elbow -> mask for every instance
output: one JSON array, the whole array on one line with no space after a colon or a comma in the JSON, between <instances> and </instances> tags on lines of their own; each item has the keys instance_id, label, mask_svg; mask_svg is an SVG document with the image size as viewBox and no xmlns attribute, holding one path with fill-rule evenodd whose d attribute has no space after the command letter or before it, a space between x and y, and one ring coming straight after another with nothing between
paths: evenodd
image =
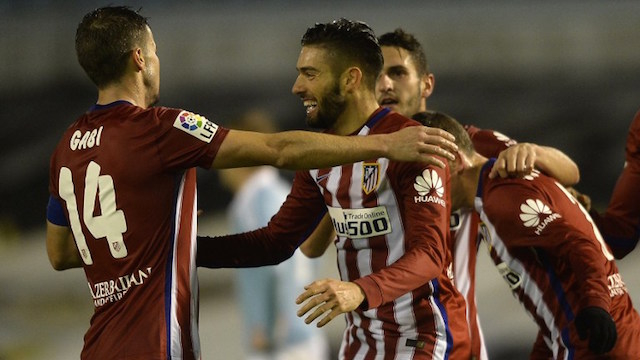
<instances>
[{"instance_id":1,"label":"elbow","mask_svg":"<svg viewBox=\"0 0 640 360\"><path fill-rule=\"evenodd\" d=\"M566 186L573 186L579 183L580 179L580 172L578 166L574 164L574 165L571 169L568 176Z\"/></svg>"},{"instance_id":2,"label":"elbow","mask_svg":"<svg viewBox=\"0 0 640 360\"><path fill-rule=\"evenodd\" d=\"M66 256L61 253L57 253L49 252L48 255L49 261L53 269L57 271L61 271L73 268L77 268L82 267L82 261L79 257L74 254L71 256Z\"/></svg>"},{"instance_id":3,"label":"elbow","mask_svg":"<svg viewBox=\"0 0 640 360\"><path fill-rule=\"evenodd\" d=\"M313 249L304 245L304 243L300 246L300 250L306 257L311 258L317 258L323 255L324 251L321 251L317 249Z\"/></svg>"},{"instance_id":4,"label":"elbow","mask_svg":"<svg viewBox=\"0 0 640 360\"><path fill-rule=\"evenodd\" d=\"M580 172L577 166L576 166L574 174L574 184L578 184L581 179Z\"/></svg>"},{"instance_id":5,"label":"elbow","mask_svg":"<svg viewBox=\"0 0 640 360\"><path fill-rule=\"evenodd\" d=\"M53 257L49 257L49 260L51 265L54 270L58 271L62 271L70 268L70 267L67 263L67 262L62 259Z\"/></svg>"}]
</instances>

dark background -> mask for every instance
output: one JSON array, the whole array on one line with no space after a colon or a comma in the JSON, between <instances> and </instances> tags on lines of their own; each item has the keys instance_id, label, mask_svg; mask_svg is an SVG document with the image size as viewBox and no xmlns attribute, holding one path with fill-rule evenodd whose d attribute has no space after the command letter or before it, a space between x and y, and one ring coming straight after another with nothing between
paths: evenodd
<instances>
[{"instance_id":1,"label":"dark background","mask_svg":"<svg viewBox=\"0 0 640 360\"><path fill-rule=\"evenodd\" d=\"M635 112L640 108L640 24L640 2L634 1L446 1L269 1L248 0L242 1L128 1L150 19L161 63L161 105L189 109L223 125L245 110L259 107L275 115L283 129L304 129L304 107L289 91L296 75L295 67L301 34L311 25L341 17L367 21L379 35L400 26L417 35L425 47L432 72L436 75L436 90L428 102L429 108L444 111L465 123L495 129L522 142L532 142L557 147L573 158L580 167L582 179L577 188L591 196L596 206L605 207L623 162L626 133ZM74 46L75 26L88 10L106 3L94 1L0 1L0 218L0 243L29 241L22 234L43 228L48 192L48 159L63 130L80 114L93 104L97 93L75 60ZM215 172L199 171L199 206L209 213L218 213L226 206L230 195L219 186ZM508 342L494 349L495 354L508 351Z\"/></svg>"}]
</instances>

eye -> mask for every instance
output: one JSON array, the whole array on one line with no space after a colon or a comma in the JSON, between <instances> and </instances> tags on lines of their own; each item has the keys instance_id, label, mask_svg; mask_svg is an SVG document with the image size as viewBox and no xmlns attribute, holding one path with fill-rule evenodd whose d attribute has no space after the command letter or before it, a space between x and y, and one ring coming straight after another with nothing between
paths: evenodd
<instances>
[{"instance_id":1,"label":"eye","mask_svg":"<svg viewBox=\"0 0 640 360\"><path fill-rule=\"evenodd\" d=\"M400 78L404 77L408 75L408 72L403 68L390 68L388 72L389 77L396 78Z\"/></svg>"},{"instance_id":2,"label":"eye","mask_svg":"<svg viewBox=\"0 0 640 360\"><path fill-rule=\"evenodd\" d=\"M317 71L311 69L307 69L302 72L303 76L304 76L309 79L312 79L316 77L318 73Z\"/></svg>"}]
</instances>

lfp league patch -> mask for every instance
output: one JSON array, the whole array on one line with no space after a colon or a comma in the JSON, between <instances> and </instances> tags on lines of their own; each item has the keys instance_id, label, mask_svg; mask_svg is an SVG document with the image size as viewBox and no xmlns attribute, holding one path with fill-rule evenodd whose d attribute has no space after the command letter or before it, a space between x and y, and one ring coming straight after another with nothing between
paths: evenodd
<instances>
[{"instance_id":1,"label":"lfp league patch","mask_svg":"<svg viewBox=\"0 0 640 360\"><path fill-rule=\"evenodd\" d=\"M204 117L200 115L184 110L179 113L174 122L173 126L207 143L210 143L218 129L218 126Z\"/></svg>"}]
</instances>

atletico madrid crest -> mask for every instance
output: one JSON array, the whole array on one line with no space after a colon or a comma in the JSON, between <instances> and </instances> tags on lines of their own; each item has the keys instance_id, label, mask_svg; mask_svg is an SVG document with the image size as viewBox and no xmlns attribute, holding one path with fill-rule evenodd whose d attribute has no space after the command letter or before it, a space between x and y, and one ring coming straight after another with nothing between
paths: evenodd
<instances>
[{"instance_id":1,"label":"atletico madrid crest","mask_svg":"<svg viewBox=\"0 0 640 360\"><path fill-rule=\"evenodd\" d=\"M377 163L363 163L363 167L362 188L365 194L369 194L377 188L379 184L380 172L380 164L376 162Z\"/></svg>"}]
</instances>

